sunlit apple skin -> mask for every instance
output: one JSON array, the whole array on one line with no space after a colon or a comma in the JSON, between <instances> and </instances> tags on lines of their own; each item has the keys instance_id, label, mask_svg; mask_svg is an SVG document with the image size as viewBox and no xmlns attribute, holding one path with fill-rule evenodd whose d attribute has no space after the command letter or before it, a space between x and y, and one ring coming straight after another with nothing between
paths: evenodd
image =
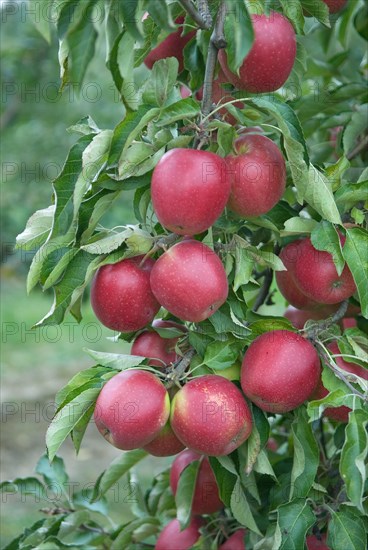
<instances>
[{"instance_id":1,"label":"sunlit apple skin","mask_svg":"<svg viewBox=\"0 0 368 550\"><path fill-rule=\"evenodd\" d=\"M306 296L315 301L326 304L335 304L343 301L353 295L356 290L356 286L351 271L346 264L340 276L337 273L332 256L329 252L316 250L312 244L309 238L302 240L298 250L298 258L295 264L294 273L294 279L298 287ZM341 236L341 244L344 244L345 238Z\"/></svg>"},{"instance_id":2,"label":"sunlit apple skin","mask_svg":"<svg viewBox=\"0 0 368 550\"><path fill-rule=\"evenodd\" d=\"M211 514L223 508L224 505L219 496L218 487L215 477L210 465L208 458L197 453L189 449L183 451L175 458L170 471L170 484L173 494L176 495L179 479L182 472L188 465L194 461L202 459L201 461L196 481L196 485L192 503L192 513L200 515L205 514Z\"/></svg>"},{"instance_id":3,"label":"sunlit apple skin","mask_svg":"<svg viewBox=\"0 0 368 550\"><path fill-rule=\"evenodd\" d=\"M229 155L226 160L231 180L231 191L228 205L231 210L244 217L255 217L265 213L272 209L281 198L285 190L286 182L286 165L281 151L273 141L263 135L253 134L243 134L234 142L235 155Z\"/></svg>"},{"instance_id":4,"label":"sunlit apple skin","mask_svg":"<svg viewBox=\"0 0 368 550\"><path fill-rule=\"evenodd\" d=\"M327 534L323 533L320 540L314 535L310 535L306 537L306 542L307 550L330 550L330 547L327 546L326 541L326 535Z\"/></svg>"},{"instance_id":5,"label":"sunlit apple skin","mask_svg":"<svg viewBox=\"0 0 368 550\"><path fill-rule=\"evenodd\" d=\"M287 270L285 271L277 271L275 275L278 287L281 293L288 302L297 309L306 310L314 310L322 307L322 304L319 303L306 296L299 288L296 283L294 276L296 263L300 255L300 245L302 244L302 240L295 240L284 247L281 251L279 256Z\"/></svg>"},{"instance_id":6,"label":"sunlit apple skin","mask_svg":"<svg viewBox=\"0 0 368 550\"><path fill-rule=\"evenodd\" d=\"M164 528L161 532L155 546L155 550L190 550L201 536L199 530L203 524L203 520L200 518L194 517L187 528L180 532L180 525L178 520L176 519L171 520Z\"/></svg>"},{"instance_id":7,"label":"sunlit apple skin","mask_svg":"<svg viewBox=\"0 0 368 550\"><path fill-rule=\"evenodd\" d=\"M182 23L184 22L184 17L178 17L174 22L180 25L177 30L169 35L157 46L148 54L144 60L145 65L151 70L156 61L169 57L176 57L179 63L179 73L184 69L184 61L183 50L185 46L191 39L195 35L196 31L191 31L183 36L181 36L183 29Z\"/></svg>"},{"instance_id":8,"label":"sunlit apple skin","mask_svg":"<svg viewBox=\"0 0 368 550\"><path fill-rule=\"evenodd\" d=\"M246 532L246 530L244 529L240 529L236 531L217 549L220 550L246 550L246 547L244 541L244 536Z\"/></svg>"},{"instance_id":9,"label":"sunlit apple skin","mask_svg":"<svg viewBox=\"0 0 368 550\"><path fill-rule=\"evenodd\" d=\"M157 332L151 331L145 331L136 337L131 349L131 354L150 358L148 364L151 366L162 367L173 362L177 359L175 348L178 338L171 338L169 339L161 337Z\"/></svg>"},{"instance_id":10,"label":"sunlit apple skin","mask_svg":"<svg viewBox=\"0 0 368 550\"><path fill-rule=\"evenodd\" d=\"M242 393L233 383L222 377L215 375L205 375L189 381L175 396L172 402L171 415L171 425L178 438L189 448L201 454L213 456L220 456L229 454L238 447L249 437L252 427L252 421L250 411Z\"/></svg>"},{"instance_id":11,"label":"sunlit apple skin","mask_svg":"<svg viewBox=\"0 0 368 550\"><path fill-rule=\"evenodd\" d=\"M320 362L317 352L310 342L297 334L286 330L278 330L264 333L253 341L246 352L243 360L241 372L241 386L246 396L264 411L275 413L283 413L295 409L310 397L317 385L320 375Z\"/></svg>"},{"instance_id":12,"label":"sunlit apple skin","mask_svg":"<svg viewBox=\"0 0 368 550\"><path fill-rule=\"evenodd\" d=\"M224 210L230 194L230 179L227 173L225 160L211 152L191 149L177 148L166 152L156 166L152 176L151 191L153 208L160 223L172 232L182 235L193 235L201 233L209 228L214 223Z\"/></svg>"},{"instance_id":13,"label":"sunlit apple skin","mask_svg":"<svg viewBox=\"0 0 368 550\"><path fill-rule=\"evenodd\" d=\"M189 239L178 243L165 252L157 261L151 273L151 288L158 302L171 313L182 320L194 322L199 322L211 316L225 302L228 292L228 283L225 270L219 257L208 247L197 241Z\"/></svg>"},{"instance_id":14,"label":"sunlit apple skin","mask_svg":"<svg viewBox=\"0 0 368 550\"><path fill-rule=\"evenodd\" d=\"M350 363L346 361L341 357L334 357L334 360L339 367L347 372L359 376L365 380L368 380L368 370L355 363ZM352 410L344 405L339 407L329 407L324 410L324 415L329 418L339 422L346 423L349 421L349 412ZM321 377L316 389L312 396L314 400L322 399L327 396L329 392L324 386ZM327 346L330 352L334 355L342 355L336 341L334 341Z\"/></svg>"},{"instance_id":15,"label":"sunlit apple skin","mask_svg":"<svg viewBox=\"0 0 368 550\"><path fill-rule=\"evenodd\" d=\"M150 283L150 274L155 262L151 259L147 259L141 266L143 256L139 256L123 260L114 264L105 265L99 268L94 277L91 287L91 305L96 316L102 324L113 330L124 332L136 331L150 323L158 311L160 307L151 290Z\"/></svg>"},{"instance_id":16,"label":"sunlit apple skin","mask_svg":"<svg viewBox=\"0 0 368 550\"><path fill-rule=\"evenodd\" d=\"M239 70L239 76L231 72L227 63L227 56L224 50L219 50L219 60L223 71L231 83L239 89L255 93L259 93L275 91L285 83L289 76L293 67L296 55L296 38L294 30L289 20L277 12L271 12L270 16L264 15L251 15L255 37L252 47Z\"/></svg>"},{"instance_id":17,"label":"sunlit apple skin","mask_svg":"<svg viewBox=\"0 0 368 550\"><path fill-rule=\"evenodd\" d=\"M329 7L329 10L331 14L334 14L338 12L344 8L347 2L347 0L323 0L325 4Z\"/></svg>"},{"instance_id":18,"label":"sunlit apple skin","mask_svg":"<svg viewBox=\"0 0 368 550\"><path fill-rule=\"evenodd\" d=\"M165 457L175 455L181 451L186 448L176 436L172 429L169 420L156 437L148 444L143 447L149 453L154 456L161 457Z\"/></svg>"},{"instance_id":19,"label":"sunlit apple skin","mask_svg":"<svg viewBox=\"0 0 368 550\"><path fill-rule=\"evenodd\" d=\"M169 396L164 386L158 378L152 373L137 369L130 369L117 374L104 385L97 399L94 415L95 422L98 429L108 442L119 449L128 450L139 448L145 446L156 437L168 421L170 410L170 403Z\"/></svg>"}]
</instances>

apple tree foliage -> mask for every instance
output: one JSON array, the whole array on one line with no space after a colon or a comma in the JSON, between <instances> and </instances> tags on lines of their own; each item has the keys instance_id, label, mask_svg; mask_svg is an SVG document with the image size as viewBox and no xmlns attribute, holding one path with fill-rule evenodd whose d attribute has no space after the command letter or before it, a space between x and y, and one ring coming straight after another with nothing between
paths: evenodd
<instances>
[{"instance_id":1,"label":"apple tree foliage","mask_svg":"<svg viewBox=\"0 0 368 550\"><path fill-rule=\"evenodd\" d=\"M158 257L167 233L154 216L150 200L150 183L153 169L167 149L201 147L224 157L229 154L240 127L259 126L281 149L287 163L287 187L281 201L268 213L246 221L226 211L209 230L196 237L219 253L229 278L229 299L212 317L200 323L187 323L189 333L179 352L196 351L191 366L196 374L215 373L241 359L247 346L260 334L276 329L296 330L287 319L272 313L273 302L283 303L273 280L274 271L285 269L278 255L281 247L299 236L310 236L316 249L330 251L339 270L347 263L353 275L358 290L349 301L361 309L357 327L344 329L334 320L308 323L303 331L322 349L323 381L330 394L283 415L268 415L252 404L253 430L249 439L231 455L209 459L226 509L207 519L195 548L215 549L225 528L245 527L247 549L302 550L307 535L327 532L327 545L334 550L364 550L366 546L368 420L367 409L367 383L360 376L342 380L331 366L325 343L338 337L340 350L349 359L367 369L368 270L367 202L367 127L366 49L368 14L364 0L349 0L342 11L331 16L323 0L199 0L195 2L167 0L82 0L44 0L54 17L35 21L47 41L56 32L60 46L61 88L81 87L99 35L106 37L106 61L123 113L114 128L98 128L91 113L71 127L77 137L53 186L53 204L34 213L16 242L19 248L35 251L27 280L28 293L39 284L43 290L54 289L53 305L36 326L60 324L68 314L81 321L84 296L97 267L151 251ZM136 462L149 459L145 450L125 451L99 475L89 493L65 495L65 505L44 516L12 542L7 548L85 548L139 549L154 546L158 534L171 518L177 517L183 527L188 526L197 467L188 468L175 500L170 490L167 469L157 476L145 494L139 494L133 506L134 520L111 528L105 494L123 476L131 477ZM268 13L273 8L288 17L297 34L298 48L294 68L286 84L277 92L257 95L229 89L244 104L241 109L230 102L225 107L237 121L231 125L214 103L207 114L195 94L203 85L211 37L218 12L226 12L223 22L229 64L236 72L252 46L253 34L250 13ZM77 373L56 395L56 413L46 435L47 451L36 467L37 476L4 482L2 489L44 495L48 483L62 485L69 479L57 451L69 435L78 453L99 392L107 380L123 369L147 365L146 358L87 350L96 365ZM184 33L197 30L184 49L184 70L178 73L178 60L172 57L156 62L151 72L142 69L142 61L153 47L176 29L177 16L185 16ZM103 222L113 204L126 201L131 198L137 224L105 229ZM352 408L347 425L323 417L324 408L343 405ZM212 22L200 27L188 6L204 10L208 4ZM180 91L182 84L194 92L183 100ZM170 329L158 329L162 337L178 336ZM346 244L341 247L336 230L346 235ZM116 336L131 342L136 334L121 334ZM267 444L270 438L277 444L273 452Z\"/></svg>"}]
</instances>

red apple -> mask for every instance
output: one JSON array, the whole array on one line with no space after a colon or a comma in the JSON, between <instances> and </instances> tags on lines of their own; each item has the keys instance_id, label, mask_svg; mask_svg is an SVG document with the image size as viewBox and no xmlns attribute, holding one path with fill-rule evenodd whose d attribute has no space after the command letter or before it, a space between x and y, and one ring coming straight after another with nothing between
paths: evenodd
<instances>
[{"instance_id":1,"label":"red apple","mask_svg":"<svg viewBox=\"0 0 368 550\"><path fill-rule=\"evenodd\" d=\"M328 252L315 249L309 238L302 240L298 248L298 256L294 270L294 279L296 284L303 294L315 301L326 304L336 304L352 296L356 290L356 286L351 271L346 264L340 276L338 275L333 260L332 255ZM340 236L341 242L343 246L346 237Z\"/></svg>"},{"instance_id":2,"label":"red apple","mask_svg":"<svg viewBox=\"0 0 368 550\"><path fill-rule=\"evenodd\" d=\"M163 367L168 364L175 362L177 358L175 348L178 338L162 338L157 332L151 331L143 331L135 340L131 349L131 354L150 358L149 364L150 366Z\"/></svg>"},{"instance_id":3,"label":"red apple","mask_svg":"<svg viewBox=\"0 0 368 550\"><path fill-rule=\"evenodd\" d=\"M180 476L184 469L192 462L201 459L201 461L196 482L195 490L192 503L192 513L200 515L205 514L211 514L223 508L224 505L219 496L218 487L215 477L210 465L208 458L200 455L190 449L182 451L175 459L170 470L170 485L174 495L176 495L178 485Z\"/></svg>"},{"instance_id":4,"label":"red apple","mask_svg":"<svg viewBox=\"0 0 368 550\"><path fill-rule=\"evenodd\" d=\"M224 268L218 256L208 247L197 241L189 239L178 243L173 246L158 259L151 274L151 287L154 294L159 303L174 315L186 321L199 322L211 316L225 302L228 292L228 283Z\"/></svg>"},{"instance_id":5,"label":"red apple","mask_svg":"<svg viewBox=\"0 0 368 550\"><path fill-rule=\"evenodd\" d=\"M176 31L170 34L157 46L148 54L144 60L145 65L151 70L156 61L169 57L177 57L179 64L179 74L184 68L184 58L183 51L185 46L196 33L196 31L190 31L182 37L184 17L180 16L174 22L180 25Z\"/></svg>"},{"instance_id":6,"label":"red apple","mask_svg":"<svg viewBox=\"0 0 368 550\"><path fill-rule=\"evenodd\" d=\"M329 8L330 13L333 14L338 12L343 9L347 2L347 0L323 0L324 2Z\"/></svg>"},{"instance_id":7,"label":"red apple","mask_svg":"<svg viewBox=\"0 0 368 550\"><path fill-rule=\"evenodd\" d=\"M236 139L234 145L235 155L228 156L226 160L231 179L231 192L228 205L231 210L244 217L253 217L264 214L273 208L281 198L285 190L286 182L286 165L281 151L273 141L263 135L255 134L245 134Z\"/></svg>"},{"instance_id":8,"label":"red apple","mask_svg":"<svg viewBox=\"0 0 368 550\"><path fill-rule=\"evenodd\" d=\"M194 517L187 528L182 531L180 529L180 522L176 519L171 520L164 528L161 532L155 546L155 550L190 550L198 540L201 535L199 531L200 527L203 525L203 521L199 518Z\"/></svg>"},{"instance_id":9,"label":"red apple","mask_svg":"<svg viewBox=\"0 0 368 550\"><path fill-rule=\"evenodd\" d=\"M227 455L237 448L249 437L252 427L252 419L248 406L242 393L233 383L222 377L215 375L205 375L191 380L176 394L172 402L171 419L172 428L180 440L189 448L199 453L214 456Z\"/></svg>"},{"instance_id":10,"label":"red apple","mask_svg":"<svg viewBox=\"0 0 368 550\"><path fill-rule=\"evenodd\" d=\"M144 446L144 450L145 450L154 456L161 457L171 456L176 454L186 448L176 436L172 429L169 420L166 424L158 434L151 442Z\"/></svg>"},{"instance_id":11,"label":"red apple","mask_svg":"<svg viewBox=\"0 0 368 550\"><path fill-rule=\"evenodd\" d=\"M252 47L239 70L239 76L231 72L227 63L227 56L225 50L219 50L219 60L224 73L232 84L239 89L255 93L259 93L275 91L285 83L289 76L293 67L296 55L296 36L292 25L281 13L271 12L269 16L265 15L251 15L255 37Z\"/></svg>"},{"instance_id":12,"label":"red apple","mask_svg":"<svg viewBox=\"0 0 368 550\"><path fill-rule=\"evenodd\" d=\"M152 201L154 210L160 223L169 230L181 235L193 235L201 233L209 228L217 219L225 208L230 192L230 180L228 176L224 159L211 152L199 150L178 148L168 151L160 160L153 171L151 187Z\"/></svg>"},{"instance_id":13,"label":"red apple","mask_svg":"<svg viewBox=\"0 0 368 550\"><path fill-rule=\"evenodd\" d=\"M368 380L368 370L355 363L350 363L346 361L341 357L336 356L334 360L339 367L348 373L351 373L361 377L365 380ZM345 406L341 406L339 407L329 407L325 409L324 414L327 417L337 421L347 423L349 419L349 413L351 409ZM315 401L321 399L327 396L329 392L323 385L322 379L320 379L317 387L312 397ZM335 341L326 346L333 355L341 355L337 342Z\"/></svg>"},{"instance_id":14,"label":"red apple","mask_svg":"<svg viewBox=\"0 0 368 550\"><path fill-rule=\"evenodd\" d=\"M286 330L277 330L270 332L264 333L253 341L246 352L243 360L241 372L241 384L244 394L265 412L282 413L298 408L312 393L316 387L320 376L320 362L317 352L310 342L297 334Z\"/></svg>"},{"instance_id":15,"label":"red apple","mask_svg":"<svg viewBox=\"0 0 368 550\"><path fill-rule=\"evenodd\" d=\"M303 329L305 323L309 320L319 320L327 318L331 314L327 311L324 311L323 309L311 311L305 310L301 310L289 305L284 314L284 317L290 320L293 325L296 329Z\"/></svg>"},{"instance_id":16,"label":"red apple","mask_svg":"<svg viewBox=\"0 0 368 550\"><path fill-rule=\"evenodd\" d=\"M357 321L355 318L351 317L346 317L341 320L341 322L343 330L345 330L351 328L357 327Z\"/></svg>"},{"instance_id":17,"label":"red apple","mask_svg":"<svg viewBox=\"0 0 368 550\"><path fill-rule=\"evenodd\" d=\"M278 287L281 293L288 302L296 308L304 310L313 310L321 307L321 304L320 304L308 297L300 290L295 281L294 273L295 271L295 266L300 254L299 250L303 240L297 240L290 243L283 248L279 256L287 269L286 271L279 271L275 274Z\"/></svg>"},{"instance_id":18,"label":"red apple","mask_svg":"<svg viewBox=\"0 0 368 550\"><path fill-rule=\"evenodd\" d=\"M157 436L168 421L170 410L170 403L169 396L163 384L155 375L147 371L135 369L130 369L117 374L104 385L97 399L94 415L95 422L98 429L108 442L121 450L129 450L145 446Z\"/></svg>"},{"instance_id":19,"label":"red apple","mask_svg":"<svg viewBox=\"0 0 368 550\"><path fill-rule=\"evenodd\" d=\"M306 542L307 550L330 550L326 543L326 535L324 532L319 540L315 535L310 535L306 537Z\"/></svg>"},{"instance_id":20,"label":"red apple","mask_svg":"<svg viewBox=\"0 0 368 550\"><path fill-rule=\"evenodd\" d=\"M272 437L270 437L267 442L266 444L266 448L271 451L276 453L279 447L279 446L276 440Z\"/></svg>"},{"instance_id":21,"label":"red apple","mask_svg":"<svg viewBox=\"0 0 368 550\"><path fill-rule=\"evenodd\" d=\"M244 542L244 538L246 531L245 529L239 529L233 533L218 549L219 550L246 550L245 544Z\"/></svg>"},{"instance_id":22,"label":"red apple","mask_svg":"<svg viewBox=\"0 0 368 550\"><path fill-rule=\"evenodd\" d=\"M102 324L111 329L123 332L137 331L153 320L160 307L151 290L150 283L150 274L155 262L151 259L147 259L141 266L143 256L138 256L133 258L122 260L114 264L105 265L99 268L94 277L91 288L91 304L95 314Z\"/></svg>"}]
</instances>

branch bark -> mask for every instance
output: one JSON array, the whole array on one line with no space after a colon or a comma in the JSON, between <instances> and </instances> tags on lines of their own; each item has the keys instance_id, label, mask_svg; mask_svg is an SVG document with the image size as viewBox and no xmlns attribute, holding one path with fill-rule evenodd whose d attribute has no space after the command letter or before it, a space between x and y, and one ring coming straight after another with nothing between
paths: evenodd
<instances>
[{"instance_id":1,"label":"branch bark","mask_svg":"<svg viewBox=\"0 0 368 550\"><path fill-rule=\"evenodd\" d=\"M212 91L218 52L218 50L226 47L226 42L224 34L224 25L226 13L226 3L222 0L217 15L214 28L210 40L206 64L204 84L203 88L202 111L205 117L207 116L211 110L212 102Z\"/></svg>"},{"instance_id":2,"label":"branch bark","mask_svg":"<svg viewBox=\"0 0 368 550\"><path fill-rule=\"evenodd\" d=\"M212 24L212 18L207 6L207 10L203 9L203 13L199 12L194 5L191 0L179 0L179 2L187 12L190 16L201 29L207 30L211 28Z\"/></svg>"},{"instance_id":3,"label":"branch bark","mask_svg":"<svg viewBox=\"0 0 368 550\"><path fill-rule=\"evenodd\" d=\"M366 149L368 148L368 134L347 154L347 158L349 161L354 159L356 157L362 152Z\"/></svg>"},{"instance_id":4,"label":"branch bark","mask_svg":"<svg viewBox=\"0 0 368 550\"><path fill-rule=\"evenodd\" d=\"M175 385L178 385L184 373L190 364L190 363L196 352L192 347L184 355L184 356L174 363L172 366L168 367L167 378L168 382L165 386L169 389Z\"/></svg>"}]
</instances>

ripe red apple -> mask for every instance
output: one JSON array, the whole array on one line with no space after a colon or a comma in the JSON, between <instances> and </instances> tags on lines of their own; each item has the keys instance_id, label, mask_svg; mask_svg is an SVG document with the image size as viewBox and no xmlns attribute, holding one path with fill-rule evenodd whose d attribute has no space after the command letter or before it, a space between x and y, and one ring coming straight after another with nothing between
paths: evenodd
<instances>
[{"instance_id":1,"label":"ripe red apple","mask_svg":"<svg viewBox=\"0 0 368 550\"><path fill-rule=\"evenodd\" d=\"M301 310L296 308L292 306L288 306L284 314L284 317L290 320L293 325L296 329L302 329L308 320L319 320L327 318L330 314L329 310L325 311L322 309L309 311L307 310Z\"/></svg>"},{"instance_id":2,"label":"ripe red apple","mask_svg":"<svg viewBox=\"0 0 368 550\"><path fill-rule=\"evenodd\" d=\"M269 16L265 15L251 15L255 38L251 49L239 70L239 76L231 72L227 63L227 56L225 50L219 50L219 60L224 73L232 84L239 89L255 93L259 93L275 91L285 83L289 76L293 67L296 55L296 37L292 24L282 15L272 11Z\"/></svg>"},{"instance_id":3,"label":"ripe red apple","mask_svg":"<svg viewBox=\"0 0 368 550\"><path fill-rule=\"evenodd\" d=\"M350 363L346 361L341 357L334 357L334 360L339 367L345 371L361 377L365 380L368 380L368 370L355 363ZM324 410L324 415L329 418L339 422L347 423L349 419L349 413L351 409L345 406L341 406L339 407L329 407ZM312 396L311 399L316 400L322 399L328 395L328 390L324 387L321 377L317 386L317 387ZM342 355L335 340L327 346L331 353L335 355Z\"/></svg>"},{"instance_id":4,"label":"ripe red apple","mask_svg":"<svg viewBox=\"0 0 368 550\"><path fill-rule=\"evenodd\" d=\"M228 292L228 283L224 268L218 256L208 247L197 241L188 239L174 245L158 259L151 274L151 285L152 291L161 305L174 315L186 321L199 322L209 317L225 302Z\"/></svg>"},{"instance_id":5,"label":"ripe red apple","mask_svg":"<svg viewBox=\"0 0 368 550\"><path fill-rule=\"evenodd\" d=\"M229 155L226 160L231 179L231 191L228 205L231 210L244 217L254 217L265 213L272 209L281 198L285 190L286 182L286 165L281 151L273 141L263 135L255 134L243 134L234 142L235 155Z\"/></svg>"},{"instance_id":6,"label":"ripe red apple","mask_svg":"<svg viewBox=\"0 0 368 550\"><path fill-rule=\"evenodd\" d=\"M312 310L321 308L321 304L318 303L305 295L299 288L296 283L294 274L295 272L295 266L300 254L300 245L302 244L302 240L295 240L284 247L281 251L279 256L287 269L286 271L279 271L275 274L278 287L281 293L288 302L296 308L304 310Z\"/></svg>"},{"instance_id":7,"label":"ripe red apple","mask_svg":"<svg viewBox=\"0 0 368 550\"><path fill-rule=\"evenodd\" d=\"M324 532L319 540L315 535L310 535L306 537L306 542L307 550L330 550L330 546L329 548L326 543L326 538L327 536Z\"/></svg>"},{"instance_id":8,"label":"ripe red apple","mask_svg":"<svg viewBox=\"0 0 368 550\"><path fill-rule=\"evenodd\" d=\"M201 233L209 228L221 214L225 207L230 193L230 180L228 176L224 159L211 152L191 149L176 148L169 151L160 159L153 172L151 186L152 202L154 210L160 223L169 230L181 235L193 235Z\"/></svg>"},{"instance_id":9,"label":"ripe red apple","mask_svg":"<svg viewBox=\"0 0 368 550\"><path fill-rule=\"evenodd\" d=\"M233 533L218 549L219 550L246 550L245 544L244 541L244 536L247 530L243 529L239 529Z\"/></svg>"},{"instance_id":10,"label":"ripe red apple","mask_svg":"<svg viewBox=\"0 0 368 550\"><path fill-rule=\"evenodd\" d=\"M324 2L329 8L330 13L333 14L338 12L343 9L347 2L347 0L323 0Z\"/></svg>"},{"instance_id":11,"label":"ripe red apple","mask_svg":"<svg viewBox=\"0 0 368 550\"><path fill-rule=\"evenodd\" d=\"M95 422L98 429L108 442L121 450L129 450L145 446L156 437L168 421L170 410L170 403L169 396L163 384L155 375L147 371L136 369L130 369L119 373L113 377L104 385L97 399L94 415Z\"/></svg>"},{"instance_id":12,"label":"ripe red apple","mask_svg":"<svg viewBox=\"0 0 368 550\"><path fill-rule=\"evenodd\" d=\"M356 290L356 286L351 271L346 264L340 276L337 273L332 256L329 252L316 250L308 237L300 242L298 249L298 256L294 270L294 278L296 284L303 294L315 301L326 304L335 304L341 302L353 295ZM343 246L346 237L340 236L341 242Z\"/></svg>"},{"instance_id":13,"label":"ripe red apple","mask_svg":"<svg viewBox=\"0 0 368 550\"><path fill-rule=\"evenodd\" d=\"M216 375L205 375L191 380L176 394L172 402L171 417L171 425L178 438L189 448L199 453L214 456L227 455L237 448L249 437L252 427L252 418L246 401L240 390L231 381Z\"/></svg>"},{"instance_id":14,"label":"ripe red apple","mask_svg":"<svg viewBox=\"0 0 368 550\"><path fill-rule=\"evenodd\" d=\"M180 476L184 469L191 463L197 460L201 460L196 482L195 490L192 503L192 513L197 515L207 514L211 514L223 508L224 504L220 499L216 480L207 457L202 456L191 450L189 449L183 451L175 458L170 471L170 485L174 495L176 495L178 485Z\"/></svg>"},{"instance_id":15,"label":"ripe red apple","mask_svg":"<svg viewBox=\"0 0 368 550\"><path fill-rule=\"evenodd\" d=\"M177 57L179 64L179 73L184 69L184 58L183 51L185 46L196 33L196 31L190 31L182 37L184 17L180 16L174 22L180 25L176 31L170 34L157 46L148 54L144 60L145 65L151 70L156 61L169 57Z\"/></svg>"},{"instance_id":16,"label":"ripe red apple","mask_svg":"<svg viewBox=\"0 0 368 550\"><path fill-rule=\"evenodd\" d=\"M243 360L241 372L241 384L244 394L265 412L282 413L295 409L308 399L316 387L320 376L320 362L317 352L310 342L297 334L286 330L277 330L270 332L264 333L253 341L246 352Z\"/></svg>"},{"instance_id":17,"label":"ripe red apple","mask_svg":"<svg viewBox=\"0 0 368 550\"><path fill-rule=\"evenodd\" d=\"M151 259L147 259L141 266L143 256L138 256L133 258L122 260L114 264L104 265L98 269L92 282L91 291L91 304L95 314L102 324L111 329L123 332L137 331L153 320L160 307L151 290L150 283L150 274L155 262Z\"/></svg>"},{"instance_id":18,"label":"ripe red apple","mask_svg":"<svg viewBox=\"0 0 368 550\"><path fill-rule=\"evenodd\" d=\"M187 528L182 531L180 529L180 522L176 519L171 520L164 528L161 532L155 546L155 550L190 550L198 540L201 535L199 531L200 527L204 524L200 518L194 517Z\"/></svg>"},{"instance_id":19,"label":"ripe red apple","mask_svg":"<svg viewBox=\"0 0 368 550\"><path fill-rule=\"evenodd\" d=\"M133 344L131 350L131 354L150 358L149 365L151 366L162 367L177 360L177 356L175 350L178 338L164 338L154 331L145 331L138 335Z\"/></svg>"},{"instance_id":20,"label":"ripe red apple","mask_svg":"<svg viewBox=\"0 0 368 550\"><path fill-rule=\"evenodd\" d=\"M149 443L142 448L154 456L163 457L175 455L186 448L176 436L172 429L169 420L166 424L154 439Z\"/></svg>"}]
</instances>

